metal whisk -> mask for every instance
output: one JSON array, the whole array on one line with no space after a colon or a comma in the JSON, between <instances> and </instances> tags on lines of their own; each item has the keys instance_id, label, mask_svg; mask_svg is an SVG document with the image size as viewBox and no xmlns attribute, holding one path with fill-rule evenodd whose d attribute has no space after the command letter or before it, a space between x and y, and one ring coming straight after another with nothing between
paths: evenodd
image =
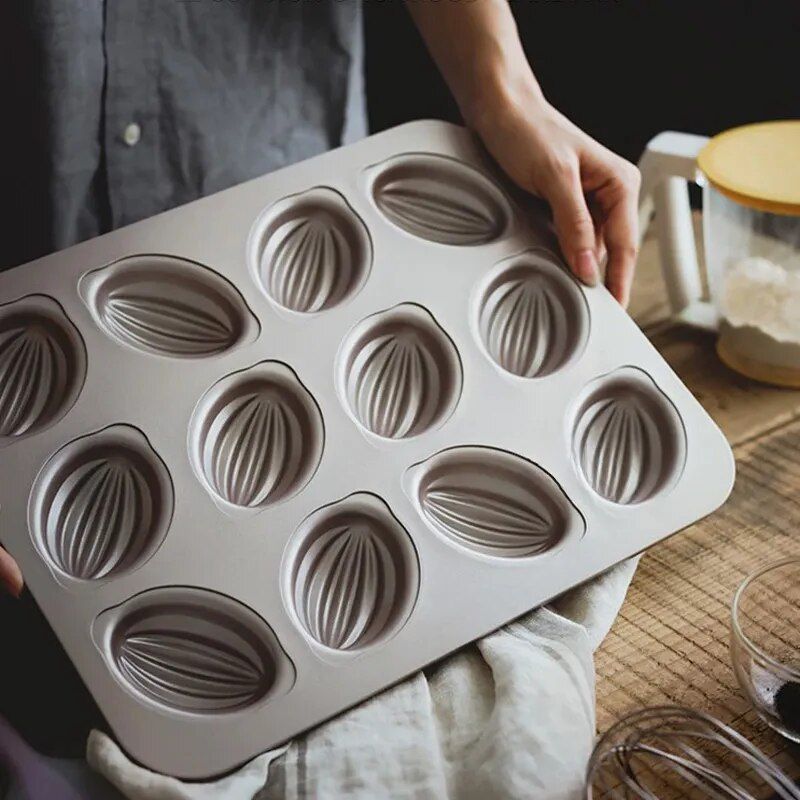
<instances>
[{"instance_id":1,"label":"metal whisk","mask_svg":"<svg viewBox=\"0 0 800 800\"><path fill-rule=\"evenodd\" d=\"M669 797L692 798L711 798L715 800L758 800L770 789L779 800L800 800L800 790L779 767L743 736L710 715L679 707L655 707L634 712L611 727L600 739L589 762L585 796L587 800L611 798L654 800Z\"/></svg>"}]
</instances>

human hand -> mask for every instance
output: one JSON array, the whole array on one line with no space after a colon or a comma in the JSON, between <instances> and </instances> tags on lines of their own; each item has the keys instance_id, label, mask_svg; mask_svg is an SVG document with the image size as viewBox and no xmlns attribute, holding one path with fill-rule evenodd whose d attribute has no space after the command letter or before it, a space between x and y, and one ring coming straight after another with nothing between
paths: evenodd
<instances>
[{"instance_id":1,"label":"human hand","mask_svg":"<svg viewBox=\"0 0 800 800\"><path fill-rule=\"evenodd\" d=\"M587 284L597 283L600 263L608 256L605 277L607 287L622 305L627 305L638 248L638 226L637 213L639 177L636 167L599 144L557 111L546 100L528 62L507 0L474 0L470 3L411 3L407 6L456 100L467 124L476 131L501 168L522 188L549 202L562 251L575 275Z\"/></svg>"},{"instance_id":2,"label":"human hand","mask_svg":"<svg viewBox=\"0 0 800 800\"><path fill-rule=\"evenodd\" d=\"M19 596L23 587L23 580L21 572L15 560L0 546L0 590L5 591L15 597Z\"/></svg>"},{"instance_id":3,"label":"human hand","mask_svg":"<svg viewBox=\"0 0 800 800\"><path fill-rule=\"evenodd\" d=\"M599 266L607 258L605 281L607 288L623 306L627 306L636 262L638 243L638 197L640 182L639 171L634 165L599 144L547 103L539 92L512 98L505 92L499 92L489 107L472 116L471 123L496 161L517 185L548 202L552 210L555 228L563 254L575 275L584 283L594 285L599 277Z\"/></svg>"}]
</instances>

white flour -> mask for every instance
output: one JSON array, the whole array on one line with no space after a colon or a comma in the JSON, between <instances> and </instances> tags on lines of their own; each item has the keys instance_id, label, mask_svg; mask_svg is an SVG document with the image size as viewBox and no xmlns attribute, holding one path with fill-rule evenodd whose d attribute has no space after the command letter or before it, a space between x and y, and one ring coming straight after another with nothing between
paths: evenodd
<instances>
[{"instance_id":1,"label":"white flour","mask_svg":"<svg viewBox=\"0 0 800 800\"><path fill-rule=\"evenodd\" d=\"M735 326L754 326L778 341L800 343L800 273L790 272L770 260L759 257L749 257L739 261L726 273L722 298L723 312L728 321Z\"/></svg>"}]
</instances>

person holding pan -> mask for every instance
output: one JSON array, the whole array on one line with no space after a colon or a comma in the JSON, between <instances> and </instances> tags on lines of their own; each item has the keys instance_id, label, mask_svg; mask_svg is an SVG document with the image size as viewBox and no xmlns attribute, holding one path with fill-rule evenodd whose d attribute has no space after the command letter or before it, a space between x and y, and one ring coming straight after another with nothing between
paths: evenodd
<instances>
[{"instance_id":1,"label":"person holding pan","mask_svg":"<svg viewBox=\"0 0 800 800\"><path fill-rule=\"evenodd\" d=\"M348 142L366 135L361 5L355 0L95 0L29 0L0 4L4 121L0 131L4 184L14 197L6 209L0 245L0 268L11 267ZM603 265L606 286L622 305L627 304L637 253L637 208L639 177L636 167L585 134L550 104L525 56L508 0L411 0L406 4L464 118L500 166L520 188L548 202L564 258L578 279L589 285L599 282ZM42 663L19 652L27 646L46 651L49 632L28 596L15 614L10 600L0 601L0 642L13 634L19 661ZM23 592L23 577L13 558L0 547L0 589L15 597ZM70 716L77 725L87 716L77 712ZM31 729L38 724L36 715L28 715ZM2 658L7 671L16 660Z\"/></svg>"}]
</instances>

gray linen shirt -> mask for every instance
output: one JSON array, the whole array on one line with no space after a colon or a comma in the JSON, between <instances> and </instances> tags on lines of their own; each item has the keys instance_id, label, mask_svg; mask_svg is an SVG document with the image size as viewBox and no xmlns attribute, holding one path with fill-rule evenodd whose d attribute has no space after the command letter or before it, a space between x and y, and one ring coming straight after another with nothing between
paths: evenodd
<instances>
[{"instance_id":1,"label":"gray linen shirt","mask_svg":"<svg viewBox=\"0 0 800 800\"><path fill-rule=\"evenodd\" d=\"M363 49L359 0L1 0L0 7L0 93L0 174L10 206L0 229L0 268L19 263L216 191L364 135L366 129L362 71Z\"/></svg>"}]
</instances>

